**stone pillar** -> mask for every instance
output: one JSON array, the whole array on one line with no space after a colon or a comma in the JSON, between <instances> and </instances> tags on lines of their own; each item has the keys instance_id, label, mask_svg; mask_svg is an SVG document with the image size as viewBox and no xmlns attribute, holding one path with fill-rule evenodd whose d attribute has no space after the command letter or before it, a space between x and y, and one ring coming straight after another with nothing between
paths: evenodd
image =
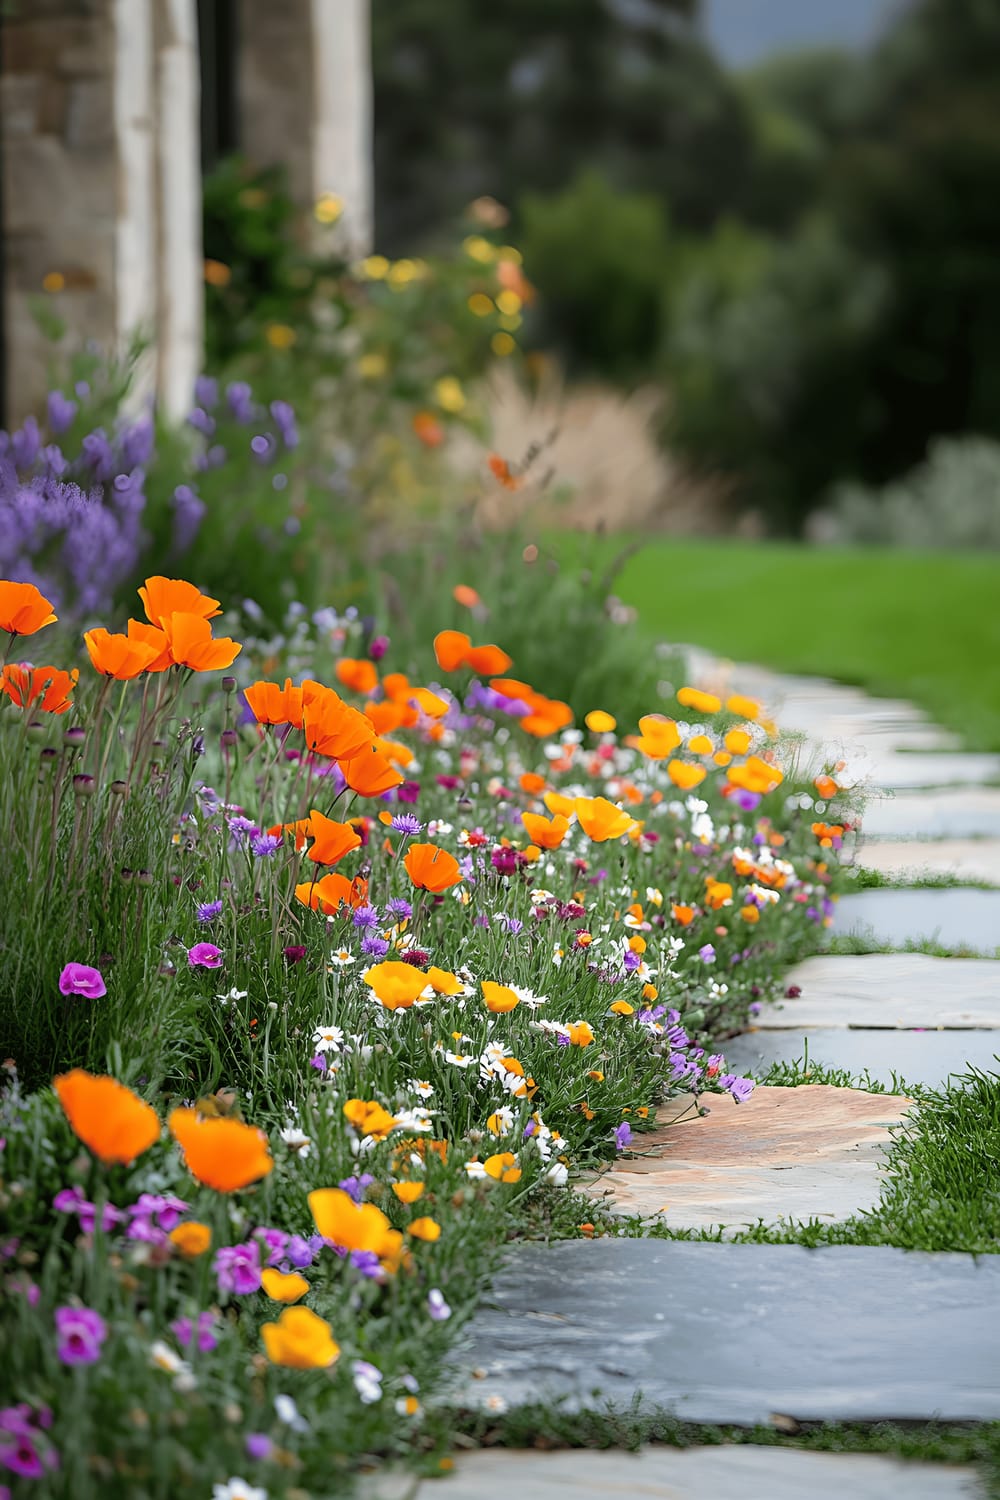
<instances>
[{"instance_id":1,"label":"stone pillar","mask_svg":"<svg viewBox=\"0 0 1000 1500\"><path fill-rule=\"evenodd\" d=\"M200 180L197 170L197 60L192 45L195 0L33 0L4 19L0 104L3 132L6 348L10 421L38 408L44 394L53 351L32 317L32 304L48 291L74 345L89 338L120 353L137 334L150 341L139 387L156 385L164 410L177 416L187 402L200 360L201 324Z\"/></svg>"},{"instance_id":2,"label":"stone pillar","mask_svg":"<svg viewBox=\"0 0 1000 1500\"><path fill-rule=\"evenodd\" d=\"M242 0L239 15L239 132L242 153L258 168L280 164L286 169L289 191L317 248L341 248L351 255L365 254L371 248L373 164L369 0L284 0L280 6L269 0ZM329 194L338 196L345 210L334 226L320 226L311 215L316 201Z\"/></svg>"}]
</instances>

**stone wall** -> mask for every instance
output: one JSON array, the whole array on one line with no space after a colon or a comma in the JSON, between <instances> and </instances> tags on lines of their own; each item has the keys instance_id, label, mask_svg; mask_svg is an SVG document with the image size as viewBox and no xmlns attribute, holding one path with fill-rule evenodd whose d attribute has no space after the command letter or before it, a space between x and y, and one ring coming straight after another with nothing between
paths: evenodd
<instances>
[{"instance_id":1,"label":"stone wall","mask_svg":"<svg viewBox=\"0 0 1000 1500\"><path fill-rule=\"evenodd\" d=\"M189 396L201 351L200 180L198 176L197 64L193 0L19 0L3 25L3 73L0 83L3 141L5 268L5 326L8 379L7 420L16 420L41 404L53 351L31 312L36 299L50 297L75 346L89 338L119 350L138 332L153 340L143 377L156 385L167 410L178 411Z\"/></svg>"}]
</instances>

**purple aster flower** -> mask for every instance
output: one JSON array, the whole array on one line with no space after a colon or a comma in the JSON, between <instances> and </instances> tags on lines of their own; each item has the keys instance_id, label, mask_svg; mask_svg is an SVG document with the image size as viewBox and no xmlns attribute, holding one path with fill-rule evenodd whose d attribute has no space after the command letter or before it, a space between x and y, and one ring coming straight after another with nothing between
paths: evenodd
<instances>
[{"instance_id":1,"label":"purple aster flower","mask_svg":"<svg viewBox=\"0 0 1000 1500\"><path fill-rule=\"evenodd\" d=\"M107 1336L107 1326L103 1318L95 1311L82 1307L60 1307L55 1310L55 1322L57 1337L57 1354L60 1361L67 1365L79 1365L96 1363L100 1355L101 1347Z\"/></svg>"},{"instance_id":2,"label":"purple aster flower","mask_svg":"<svg viewBox=\"0 0 1000 1500\"><path fill-rule=\"evenodd\" d=\"M309 1061L309 1066L320 1072L326 1072L328 1067L327 1059L324 1054L315 1054Z\"/></svg>"},{"instance_id":3,"label":"purple aster flower","mask_svg":"<svg viewBox=\"0 0 1000 1500\"><path fill-rule=\"evenodd\" d=\"M270 1456L273 1446L271 1438L263 1433L248 1433L245 1440L245 1447L248 1457L256 1461L264 1461Z\"/></svg>"},{"instance_id":4,"label":"purple aster flower","mask_svg":"<svg viewBox=\"0 0 1000 1500\"><path fill-rule=\"evenodd\" d=\"M762 799L761 794L741 788L736 790L732 795L735 802L740 809L747 812L752 812L758 807Z\"/></svg>"},{"instance_id":5,"label":"purple aster flower","mask_svg":"<svg viewBox=\"0 0 1000 1500\"><path fill-rule=\"evenodd\" d=\"M59 1212L76 1213L82 1233L92 1234L96 1225L96 1205L88 1200L79 1186L60 1190L53 1200L53 1207ZM105 1203L102 1213L102 1231L107 1232L124 1221L125 1215L113 1205Z\"/></svg>"},{"instance_id":6,"label":"purple aster flower","mask_svg":"<svg viewBox=\"0 0 1000 1500\"><path fill-rule=\"evenodd\" d=\"M253 1232L252 1238L260 1243L267 1250L267 1265L276 1267L284 1257L286 1252L289 1236L286 1232L276 1228L268 1228L260 1227Z\"/></svg>"},{"instance_id":7,"label":"purple aster flower","mask_svg":"<svg viewBox=\"0 0 1000 1500\"><path fill-rule=\"evenodd\" d=\"M376 1180L372 1174L364 1173L359 1176L353 1175L340 1181L337 1185L352 1198L355 1203L362 1203L366 1189Z\"/></svg>"},{"instance_id":8,"label":"purple aster flower","mask_svg":"<svg viewBox=\"0 0 1000 1500\"><path fill-rule=\"evenodd\" d=\"M207 410L213 409L218 404L218 381L214 378L201 373L196 379L194 389L194 397L196 404Z\"/></svg>"},{"instance_id":9,"label":"purple aster flower","mask_svg":"<svg viewBox=\"0 0 1000 1500\"><path fill-rule=\"evenodd\" d=\"M412 915L412 906L405 898L395 897L389 899L386 904L386 910L399 921L408 920Z\"/></svg>"},{"instance_id":10,"label":"purple aster flower","mask_svg":"<svg viewBox=\"0 0 1000 1500\"><path fill-rule=\"evenodd\" d=\"M216 945L202 941L189 949L187 955L189 966L202 968L213 969L220 967L222 963L222 952Z\"/></svg>"},{"instance_id":11,"label":"purple aster flower","mask_svg":"<svg viewBox=\"0 0 1000 1500\"><path fill-rule=\"evenodd\" d=\"M755 1087L755 1083L752 1079L731 1074L725 1074L719 1080L721 1087L731 1094L737 1104L744 1102L751 1094Z\"/></svg>"},{"instance_id":12,"label":"purple aster flower","mask_svg":"<svg viewBox=\"0 0 1000 1500\"><path fill-rule=\"evenodd\" d=\"M196 918L199 924L206 925L222 912L224 903L220 900L198 904L196 908Z\"/></svg>"},{"instance_id":13,"label":"purple aster flower","mask_svg":"<svg viewBox=\"0 0 1000 1500\"><path fill-rule=\"evenodd\" d=\"M241 1245L220 1248L216 1253L213 1263L220 1292L230 1292L239 1295L248 1295L260 1289L261 1281L260 1248L258 1242L252 1241Z\"/></svg>"},{"instance_id":14,"label":"purple aster flower","mask_svg":"<svg viewBox=\"0 0 1000 1500\"><path fill-rule=\"evenodd\" d=\"M435 1287L428 1292L427 1301L428 1316L434 1321L444 1321L450 1318L452 1310L441 1291Z\"/></svg>"},{"instance_id":15,"label":"purple aster flower","mask_svg":"<svg viewBox=\"0 0 1000 1500\"><path fill-rule=\"evenodd\" d=\"M99 970L84 964L74 963L67 963L62 970L58 980L60 992L65 996L79 995L89 999L98 999L107 993L105 984Z\"/></svg>"},{"instance_id":16,"label":"purple aster flower","mask_svg":"<svg viewBox=\"0 0 1000 1500\"><path fill-rule=\"evenodd\" d=\"M269 833L262 833L252 838L250 842L251 850L255 857L260 859L272 857L281 846L281 838Z\"/></svg>"},{"instance_id":17,"label":"purple aster flower","mask_svg":"<svg viewBox=\"0 0 1000 1500\"><path fill-rule=\"evenodd\" d=\"M362 928L369 928L377 926L379 921L378 909L371 905L364 905L355 909L352 920L355 927Z\"/></svg>"},{"instance_id":18,"label":"purple aster flower","mask_svg":"<svg viewBox=\"0 0 1000 1500\"><path fill-rule=\"evenodd\" d=\"M209 1353L218 1347L217 1326L215 1320L210 1312L205 1311L199 1314L196 1326L189 1317L181 1317L171 1322L170 1327L180 1346L186 1350L190 1350L193 1341L196 1337L198 1350L203 1353Z\"/></svg>"},{"instance_id":19,"label":"purple aster flower","mask_svg":"<svg viewBox=\"0 0 1000 1500\"><path fill-rule=\"evenodd\" d=\"M383 1273L378 1256L373 1251L355 1250L350 1253L350 1260L352 1267L365 1277L369 1279L381 1279Z\"/></svg>"},{"instance_id":20,"label":"purple aster flower","mask_svg":"<svg viewBox=\"0 0 1000 1500\"><path fill-rule=\"evenodd\" d=\"M490 919L487 913L483 912L478 914L474 919L473 925L479 928L486 929L490 929Z\"/></svg>"},{"instance_id":21,"label":"purple aster flower","mask_svg":"<svg viewBox=\"0 0 1000 1500\"><path fill-rule=\"evenodd\" d=\"M60 435L67 431L71 425L78 409L77 403L65 397L60 390L53 390L47 396L47 411L49 427L54 435Z\"/></svg>"},{"instance_id":22,"label":"purple aster flower","mask_svg":"<svg viewBox=\"0 0 1000 1500\"><path fill-rule=\"evenodd\" d=\"M363 939L360 945L360 952L364 955L380 961L384 959L389 950L389 945L388 941L378 936L368 934Z\"/></svg>"},{"instance_id":23,"label":"purple aster flower","mask_svg":"<svg viewBox=\"0 0 1000 1500\"><path fill-rule=\"evenodd\" d=\"M395 813L391 820L391 827L396 831L408 836L420 833L425 825L412 813Z\"/></svg>"},{"instance_id":24,"label":"purple aster flower","mask_svg":"<svg viewBox=\"0 0 1000 1500\"><path fill-rule=\"evenodd\" d=\"M709 943L704 945L699 949L698 956L704 963L711 963L715 961L716 956L716 952L713 945Z\"/></svg>"},{"instance_id":25,"label":"purple aster flower","mask_svg":"<svg viewBox=\"0 0 1000 1500\"><path fill-rule=\"evenodd\" d=\"M523 922L519 919L501 914L496 919L498 923L506 929L507 933L513 936L520 934L523 929Z\"/></svg>"},{"instance_id":26,"label":"purple aster flower","mask_svg":"<svg viewBox=\"0 0 1000 1500\"><path fill-rule=\"evenodd\" d=\"M613 1137L616 1150L621 1151L627 1148L631 1141L632 1137L632 1129L628 1122L623 1122L616 1127L613 1133Z\"/></svg>"},{"instance_id":27,"label":"purple aster flower","mask_svg":"<svg viewBox=\"0 0 1000 1500\"><path fill-rule=\"evenodd\" d=\"M631 973L636 971L640 967L642 960L640 955L628 947L624 953L623 959L624 967L627 973Z\"/></svg>"},{"instance_id":28,"label":"purple aster flower","mask_svg":"<svg viewBox=\"0 0 1000 1500\"><path fill-rule=\"evenodd\" d=\"M246 425L252 420L254 412L251 387L246 382L231 382L226 389L226 401L230 412L237 422Z\"/></svg>"},{"instance_id":29,"label":"purple aster flower","mask_svg":"<svg viewBox=\"0 0 1000 1500\"><path fill-rule=\"evenodd\" d=\"M299 435L297 430L294 410L288 402L281 400L274 400L270 406L270 414L278 429L284 446L289 449L294 448L299 443Z\"/></svg>"},{"instance_id":30,"label":"purple aster flower","mask_svg":"<svg viewBox=\"0 0 1000 1500\"><path fill-rule=\"evenodd\" d=\"M298 1271L312 1265L314 1257L314 1252L308 1240L298 1235L290 1235L285 1251L285 1263Z\"/></svg>"}]
</instances>

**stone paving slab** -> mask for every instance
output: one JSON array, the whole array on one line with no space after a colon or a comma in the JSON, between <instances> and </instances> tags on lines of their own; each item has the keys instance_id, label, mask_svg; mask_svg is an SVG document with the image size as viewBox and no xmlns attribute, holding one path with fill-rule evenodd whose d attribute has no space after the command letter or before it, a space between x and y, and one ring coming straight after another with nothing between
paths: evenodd
<instances>
[{"instance_id":1,"label":"stone paving slab","mask_svg":"<svg viewBox=\"0 0 1000 1500\"><path fill-rule=\"evenodd\" d=\"M984 1493L973 1469L909 1462L868 1454L832 1454L746 1444L677 1449L648 1447L637 1453L584 1449L544 1452L489 1449L459 1457L454 1473L448 1479L425 1481L414 1487L412 1476L377 1476L361 1485L363 1500L502 1500L515 1494L522 1500L566 1500L572 1496L660 1500L706 1500L712 1496L744 1495L750 1500L842 1500L846 1492L855 1500L944 1500L980 1500Z\"/></svg>"},{"instance_id":2,"label":"stone paving slab","mask_svg":"<svg viewBox=\"0 0 1000 1500\"><path fill-rule=\"evenodd\" d=\"M571 1410L603 1402L627 1410L640 1395L647 1407L672 1409L683 1420L750 1426L781 1413L799 1421L1000 1420L996 1327L1000 1311L1000 1258L850 1246L807 1250L800 1246L681 1242L646 1239L597 1239L520 1246L511 1251L486 1303L473 1318L458 1352L454 1402L480 1408L496 1397L512 1406L563 1398Z\"/></svg>"},{"instance_id":3,"label":"stone paving slab","mask_svg":"<svg viewBox=\"0 0 1000 1500\"><path fill-rule=\"evenodd\" d=\"M660 1217L670 1228L727 1228L730 1234L758 1224L821 1219L836 1223L877 1205L880 1194L880 1163L894 1127L902 1123L911 1102L905 1098L825 1085L806 1085L795 1088L760 1087L740 1106L727 1095L705 1095L702 1100L703 1115L633 1137L633 1149L588 1185L587 1193L613 1212Z\"/></svg>"},{"instance_id":4,"label":"stone paving slab","mask_svg":"<svg viewBox=\"0 0 1000 1500\"><path fill-rule=\"evenodd\" d=\"M884 839L911 838L931 839L948 838L963 839L1000 838L1000 787L938 789L932 795L916 792L900 792L893 796L875 797L864 809L862 825L866 837Z\"/></svg>"},{"instance_id":5,"label":"stone paving slab","mask_svg":"<svg viewBox=\"0 0 1000 1500\"><path fill-rule=\"evenodd\" d=\"M912 882L928 875L945 876L972 881L985 881L1000 888L1000 839L973 838L969 839L941 839L929 841L906 840L876 841L865 839L857 854L855 863L860 867L875 870L888 877Z\"/></svg>"},{"instance_id":6,"label":"stone paving slab","mask_svg":"<svg viewBox=\"0 0 1000 1500\"><path fill-rule=\"evenodd\" d=\"M962 1074L969 1065L990 1073L1000 1073L1000 1033L987 1030L867 1030L828 1029L752 1031L723 1043L727 1067L735 1073L764 1076L773 1063L800 1064L805 1059L810 1068L844 1069L856 1078L867 1073L872 1081L890 1089L894 1084L893 1074L907 1086L941 1087L951 1075Z\"/></svg>"},{"instance_id":7,"label":"stone paving slab","mask_svg":"<svg viewBox=\"0 0 1000 1500\"><path fill-rule=\"evenodd\" d=\"M991 960L938 958L923 954L902 953L813 957L796 966L786 977L787 985L801 988L801 997L763 1006L754 1023L758 1029L796 1030L833 1027L887 1028L1000 1028L1000 963Z\"/></svg>"},{"instance_id":8,"label":"stone paving slab","mask_svg":"<svg viewBox=\"0 0 1000 1500\"><path fill-rule=\"evenodd\" d=\"M846 776L853 782L871 782L877 787L892 789L942 788L979 785L1000 778L1000 755L976 752L908 753L881 753L875 742L867 741L863 747L847 754Z\"/></svg>"},{"instance_id":9,"label":"stone paving slab","mask_svg":"<svg viewBox=\"0 0 1000 1500\"><path fill-rule=\"evenodd\" d=\"M994 955L1000 946L1000 892L967 887L942 889L873 889L845 896L837 904L831 931L833 935L855 935L879 944L886 943L899 948L910 942L932 941L950 949L966 948L980 953Z\"/></svg>"}]
</instances>

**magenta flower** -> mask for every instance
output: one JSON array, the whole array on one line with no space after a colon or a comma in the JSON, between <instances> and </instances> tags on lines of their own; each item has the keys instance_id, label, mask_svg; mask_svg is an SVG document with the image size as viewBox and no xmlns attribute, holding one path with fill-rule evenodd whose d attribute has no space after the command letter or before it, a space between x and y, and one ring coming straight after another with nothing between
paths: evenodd
<instances>
[{"instance_id":1,"label":"magenta flower","mask_svg":"<svg viewBox=\"0 0 1000 1500\"><path fill-rule=\"evenodd\" d=\"M248 1295L260 1290L261 1283L260 1246L255 1241L242 1245L220 1248L215 1257L214 1266L220 1292L230 1292L239 1295Z\"/></svg>"},{"instance_id":2,"label":"magenta flower","mask_svg":"<svg viewBox=\"0 0 1000 1500\"><path fill-rule=\"evenodd\" d=\"M213 944L204 941L193 946L188 952L188 962L190 966L211 969L219 968L222 963L222 954L220 949Z\"/></svg>"},{"instance_id":3,"label":"magenta flower","mask_svg":"<svg viewBox=\"0 0 1000 1500\"><path fill-rule=\"evenodd\" d=\"M96 1312L88 1308L67 1306L55 1309L55 1322L58 1341L57 1352L61 1363L69 1365L95 1364L100 1355L101 1347L107 1336L107 1326L103 1318Z\"/></svg>"},{"instance_id":4,"label":"magenta flower","mask_svg":"<svg viewBox=\"0 0 1000 1500\"><path fill-rule=\"evenodd\" d=\"M52 1414L48 1408L43 1407L34 1412L26 1402L0 1410L0 1464L19 1476L27 1478L42 1478L46 1471L58 1468L58 1455L46 1438L41 1437L41 1430L51 1426Z\"/></svg>"},{"instance_id":5,"label":"magenta flower","mask_svg":"<svg viewBox=\"0 0 1000 1500\"><path fill-rule=\"evenodd\" d=\"M182 1348L186 1351L190 1350L192 1339L196 1337L198 1350L203 1353L208 1353L218 1347L217 1326L212 1314L206 1311L199 1314L196 1329L192 1319L185 1317L178 1318L169 1325Z\"/></svg>"},{"instance_id":6,"label":"magenta flower","mask_svg":"<svg viewBox=\"0 0 1000 1500\"><path fill-rule=\"evenodd\" d=\"M90 999L98 999L107 993L102 976L96 968L77 963L66 963L59 977L59 989L64 996L77 995Z\"/></svg>"}]
</instances>

